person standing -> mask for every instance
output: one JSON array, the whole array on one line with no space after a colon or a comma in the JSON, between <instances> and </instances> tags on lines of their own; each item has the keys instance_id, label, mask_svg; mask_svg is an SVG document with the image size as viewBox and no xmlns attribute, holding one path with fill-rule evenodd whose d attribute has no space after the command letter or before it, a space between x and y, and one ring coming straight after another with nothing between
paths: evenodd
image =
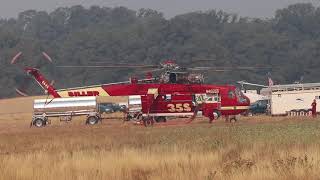
<instances>
[{"instance_id":1,"label":"person standing","mask_svg":"<svg viewBox=\"0 0 320 180\"><path fill-rule=\"evenodd\" d=\"M312 104L311 103L312 109L312 116L315 118L317 115L316 107L317 105L316 100L315 98Z\"/></svg>"}]
</instances>

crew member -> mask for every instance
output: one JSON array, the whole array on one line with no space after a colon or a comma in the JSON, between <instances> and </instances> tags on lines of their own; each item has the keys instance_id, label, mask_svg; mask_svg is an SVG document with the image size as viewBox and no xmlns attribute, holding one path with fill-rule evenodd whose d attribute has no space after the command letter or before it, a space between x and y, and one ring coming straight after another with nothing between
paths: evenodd
<instances>
[{"instance_id":1,"label":"crew member","mask_svg":"<svg viewBox=\"0 0 320 180\"><path fill-rule=\"evenodd\" d=\"M317 104L315 98L312 104L311 103L312 109L312 116L315 118L317 115L316 108Z\"/></svg>"}]
</instances>

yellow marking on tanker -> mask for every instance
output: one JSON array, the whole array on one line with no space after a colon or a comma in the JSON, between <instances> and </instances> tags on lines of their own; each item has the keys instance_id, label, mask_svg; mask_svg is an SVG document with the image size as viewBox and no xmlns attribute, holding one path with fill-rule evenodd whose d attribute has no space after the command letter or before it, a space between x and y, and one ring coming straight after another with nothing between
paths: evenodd
<instances>
[{"instance_id":1,"label":"yellow marking on tanker","mask_svg":"<svg viewBox=\"0 0 320 180\"><path fill-rule=\"evenodd\" d=\"M62 97L74 97L91 96L111 96L101 87L95 87L91 88L83 88L68 90L58 91L57 93Z\"/></svg>"}]
</instances>

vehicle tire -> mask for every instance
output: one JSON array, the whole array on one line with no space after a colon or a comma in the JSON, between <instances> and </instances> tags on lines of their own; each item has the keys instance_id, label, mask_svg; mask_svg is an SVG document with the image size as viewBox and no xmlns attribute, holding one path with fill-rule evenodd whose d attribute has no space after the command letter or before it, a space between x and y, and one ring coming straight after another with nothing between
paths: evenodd
<instances>
[{"instance_id":1,"label":"vehicle tire","mask_svg":"<svg viewBox=\"0 0 320 180\"><path fill-rule=\"evenodd\" d=\"M235 116L237 115L233 115L229 117L228 121L225 122L232 123L236 123L237 122L239 117Z\"/></svg>"},{"instance_id":2,"label":"vehicle tire","mask_svg":"<svg viewBox=\"0 0 320 180\"><path fill-rule=\"evenodd\" d=\"M231 119L230 117L230 123L236 123L237 122L237 118L236 117L232 117Z\"/></svg>"},{"instance_id":3,"label":"vehicle tire","mask_svg":"<svg viewBox=\"0 0 320 180\"><path fill-rule=\"evenodd\" d=\"M86 124L90 125L94 125L98 123L99 119L100 118L93 116L91 116L87 118L87 120Z\"/></svg>"},{"instance_id":4,"label":"vehicle tire","mask_svg":"<svg viewBox=\"0 0 320 180\"><path fill-rule=\"evenodd\" d=\"M158 117L155 119L157 123L165 123L166 121L166 117L162 116Z\"/></svg>"},{"instance_id":5,"label":"vehicle tire","mask_svg":"<svg viewBox=\"0 0 320 180\"><path fill-rule=\"evenodd\" d=\"M45 120L41 119L42 118L38 118L34 120L33 123L34 126L40 128L45 126L46 124Z\"/></svg>"},{"instance_id":6,"label":"vehicle tire","mask_svg":"<svg viewBox=\"0 0 320 180\"><path fill-rule=\"evenodd\" d=\"M248 112L247 115L247 116L252 117L254 114L252 112Z\"/></svg>"},{"instance_id":7,"label":"vehicle tire","mask_svg":"<svg viewBox=\"0 0 320 180\"><path fill-rule=\"evenodd\" d=\"M221 117L221 113L217 110L213 110L215 111L213 113L217 120L218 119Z\"/></svg>"},{"instance_id":8,"label":"vehicle tire","mask_svg":"<svg viewBox=\"0 0 320 180\"><path fill-rule=\"evenodd\" d=\"M154 118L147 118L143 120L143 123L145 127L152 127L154 123Z\"/></svg>"},{"instance_id":9,"label":"vehicle tire","mask_svg":"<svg viewBox=\"0 0 320 180\"><path fill-rule=\"evenodd\" d=\"M212 114L212 117L210 117L209 123L211 123L215 120L220 119L218 118L222 115L221 114L218 110L214 110Z\"/></svg>"},{"instance_id":10,"label":"vehicle tire","mask_svg":"<svg viewBox=\"0 0 320 180\"><path fill-rule=\"evenodd\" d=\"M133 119L134 118L130 115L132 114L126 114L125 119L125 121L129 121Z\"/></svg>"}]
</instances>

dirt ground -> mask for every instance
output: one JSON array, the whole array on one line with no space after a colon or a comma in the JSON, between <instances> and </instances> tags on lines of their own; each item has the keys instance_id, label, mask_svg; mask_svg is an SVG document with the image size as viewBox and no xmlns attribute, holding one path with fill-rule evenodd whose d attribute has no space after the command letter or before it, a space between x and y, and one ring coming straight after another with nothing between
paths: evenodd
<instances>
[{"instance_id":1,"label":"dirt ground","mask_svg":"<svg viewBox=\"0 0 320 180\"><path fill-rule=\"evenodd\" d=\"M32 117L33 107L33 103L34 99L42 99L47 97L45 96L34 96L32 97L22 97L7 99L0 99L0 132L5 131L24 130L29 128ZM241 120L236 124L245 124L245 125L265 123L271 122L275 123L284 121L292 119L291 117L286 117L276 118L265 116L259 116L257 117L242 117ZM102 116L104 119L101 126L108 125L117 126L119 127L128 125L132 125L132 123L123 123L123 113L115 113L113 114L103 114ZM183 123L189 119L181 118L183 119L173 119L168 123L166 125L162 124L155 125L160 127L173 126L188 126L201 123L207 123L207 120L203 118L198 118L190 124ZM84 125L85 121L85 117L76 117L70 122L62 122L57 118L51 118L52 126L56 127L59 126L80 126ZM113 102L115 103L124 102L128 101L126 97L99 97L98 100L100 102ZM220 121L214 122L215 126L225 126L226 124L223 119L218 120ZM294 119L299 121L301 119L311 119L308 117L295 117Z\"/></svg>"}]
</instances>

